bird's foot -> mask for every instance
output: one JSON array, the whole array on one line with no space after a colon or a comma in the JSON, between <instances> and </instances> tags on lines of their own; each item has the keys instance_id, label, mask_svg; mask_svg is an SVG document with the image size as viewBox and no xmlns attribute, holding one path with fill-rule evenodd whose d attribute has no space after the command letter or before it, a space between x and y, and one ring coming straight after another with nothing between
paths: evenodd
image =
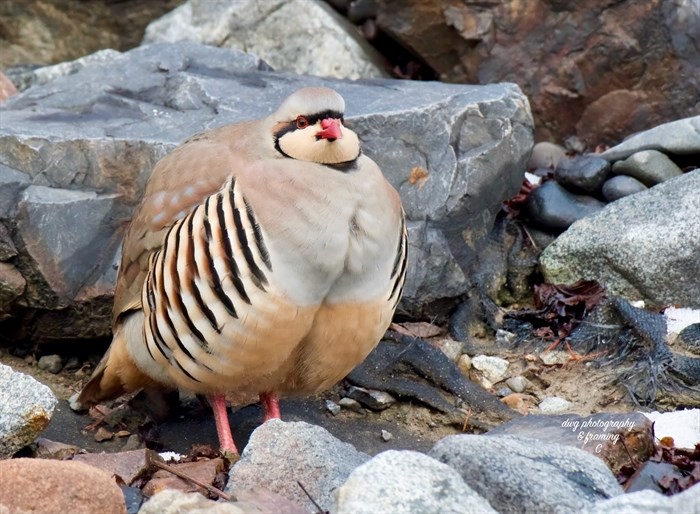
<instances>
[{"instance_id":1,"label":"bird's foot","mask_svg":"<svg viewBox=\"0 0 700 514\"><path fill-rule=\"evenodd\" d=\"M281 419L281 414L279 404L279 398L275 393L271 392L260 393L260 401L263 407L265 413L264 416L264 421L267 421L271 419Z\"/></svg>"},{"instance_id":2,"label":"bird's foot","mask_svg":"<svg viewBox=\"0 0 700 514\"><path fill-rule=\"evenodd\" d=\"M231 454L237 456L239 453L235 445L232 435L228 419L226 402L224 394L214 394L207 397L212 408L215 420L218 438L219 438L220 448L222 455Z\"/></svg>"},{"instance_id":3,"label":"bird's foot","mask_svg":"<svg viewBox=\"0 0 700 514\"><path fill-rule=\"evenodd\" d=\"M519 415L499 401L495 395L489 393L462 375L458 367L441 351L422 339L390 331L365 361L354 369L346 378L352 383L366 388L386 391L402 397L415 399L443 413L458 413L456 397L461 401L461 406L474 412L487 413L502 422Z\"/></svg>"}]
</instances>

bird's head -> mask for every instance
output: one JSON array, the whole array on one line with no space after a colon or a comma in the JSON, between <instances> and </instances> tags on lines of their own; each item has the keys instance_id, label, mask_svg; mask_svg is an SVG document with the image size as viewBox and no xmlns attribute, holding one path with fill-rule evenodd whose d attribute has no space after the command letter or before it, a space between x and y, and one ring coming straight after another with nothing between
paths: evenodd
<instances>
[{"instance_id":1,"label":"bird's head","mask_svg":"<svg viewBox=\"0 0 700 514\"><path fill-rule=\"evenodd\" d=\"M272 131L275 147L283 157L324 164L334 164L351 163L360 156L360 146L358 136L344 125L344 112L345 104L343 98L334 90L322 87L310 87L299 90L288 97L271 117L273 124Z\"/></svg>"}]
</instances>

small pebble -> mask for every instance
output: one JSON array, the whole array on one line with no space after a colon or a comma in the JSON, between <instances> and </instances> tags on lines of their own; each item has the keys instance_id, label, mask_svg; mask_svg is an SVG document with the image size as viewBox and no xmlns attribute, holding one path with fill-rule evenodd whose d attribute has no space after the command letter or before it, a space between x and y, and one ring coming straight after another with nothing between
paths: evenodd
<instances>
[{"instance_id":1,"label":"small pebble","mask_svg":"<svg viewBox=\"0 0 700 514\"><path fill-rule=\"evenodd\" d=\"M116 438L117 437L120 438L127 437L131 435L131 432L127 430L121 430L115 433Z\"/></svg>"},{"instance_id":2,"label":"small pebble","mask_svg":"<svg viewBox=\"0 0 700 514\"><path fill-rule=\"evenodd\" d=\"M458 341L453 340L449 338L445 338L437 341L434 344L453 362L457 360L458 356L462 353L463 349L463 343Z\"/></svg>"},{"instance_id":3,"label":"small pebble","mask_svg":"<svg viewBox=\"0 0 700 514\"><path fill-rule=\"evenodd\" d=\"M396 399L389 393L382 391L366 389L361 387L352 386L347 389L346 396L357 401L366 407L377 411L386 409L395 403Z\"/></svg>"},{"instance_id":4,"label":"small pebble","mask_svg":"<svg viewBox=\"0 0 700 514\"><path fill-rule=\"evenodd\" d=\"M564 160L557 168L555 172L555 177L558 182L569 189L573 191L584 193L595 193L600 190L603 183L607 178L610 173L611 166L609 162L601 157L594 154L586 154Z\"/></svg>"},{"instance_id":5,"label":"small pebble","mask_svg":"<svg viewBox=\"0 0 700 514\"><path fill-rule=\"evenodd\" d=\"M505 387L500 387L497 391L497 396L498 396L502 398L512 394L513 391L508 387L503 386Z\"/></svg>"},{"instance_id":6,"label":"small pebble","mask_svg":"<svg viewBox=\"0 0 700 514\"><path fill-rule=\"evenodd\" d=\"M77 357L73 357L69 358L64 366L63 370L76 370L80 368L81 367L81 363L79 358Z\"/></svg>"},{"instance_id":7,"label":"small pebble","mask_svg":"<svg viewBox=\"0 0 700 514\"><path fill-rule=\"evenodd\" d=\"M547 414L555 414L564 412L570 409L573 404L570 402L560 397L554 396L550 397L547 397L542 400L539 405L540 411Z\"/></svg>"},{"instance_id":8,"label":"small pebble","mask_svg":"<svg viewBox=\"0 0 700 514\"><path fill-rule=\"evenodd\" d=\"M462 354L457 361L457 365L461 372L464 376L468 376L469 372L472 367L471 357L466 354Z\"/></svg>"},{"instance_id":9,"label":"small pebble","mask_svg":"<svg viewBox=\"0 0 700 514\"><path fill-rule=\"evenodd\" d=\"M554 351L543 352L540 356L543 364L548 366L561 365L566 364L570 359L570 354L565 351L552 350Z\"/></svg>"},{"instance_id":10,"label":"small pebble","mask_svg":"<svg viewBox=\"0 0 700 514\"><path fill-rule=\"evenodd\" d=\"M649 187L660 183L674 177L682 175L682 170L665 154L656 150L644 150L635 153L623 161L619 161L615 162L612 169L614 174L621 175L627 175L633 177Z\"/></svg>"},{"instance_id":11,"label":"small pebble","mask_svg":"<svg viewBox=\"0 0 700 514\"><path fill-rule=\"evenodd\" d=\"M536 400L533 396L525 394L519 393L513 393L501 399L501 401L509 407L518 411L524 414L527 413L529 408L535 404Z\"/></svg>"},{"instance_id":12,"label":"small pebble","mask_svg":"<svg viewBox=\"0 0 700 514\"><path fill-rule=\"evenodd\" d=\"M364 410L361 404L355 400L350 398L344 397L339 400L338 405L344 408L352 411L358 413L364 413Z\"/></svg>"},{"instance_id":13,"label":"small pebble","mask_svg":"<svg viewBox=\"0 0 700 514\"><path fill-rule=\"evenodd\" d=\"M479 383L483 389L490 390L492 389L493 385L491 381L484 377L481 377Z\"/></svg>"},{"instance_id":14,"label":"small pebble","mask_svg":"<svg viewBox=\"0 0 700 514\"><path fill-rule=\"evenodd\" d=\"M517 375L519 376L512 377L506 380L506 384L513 392L518 393L522 393L528 388L532 386L532 383L526 378L521 375Z\"/></svg>"},{"instance_id":15,"label":"small pebble","mask_svg":"<svg viewBox=\"0 0 700 514\"><path fill-rule=\"evenodd\" d=\"M383 440L383 441L387 442L393 439L393 437L394 437L392 433L386 430L381 430L381 436Z\"/></svg>"},{"instance_id":16,"label":"small pebble","mask_svg":"<svg viewBox=\"0 0 700 514\"><path fill-rule=\"evenodd\" d=\"M94 436L95 441L100 442L113 439L114 435L115 434L103 427L100 427L97 431Z\"/></svg>"},{"instance_id":17,"label":"small pebble","mask_svg":"<svg viewBox=\"0 0 700 514\"><path fill-rule=\"evenodd\" d=\"M33 365L37 362L36 361L35 357L31 354L26 354L23 359L26 364Z\"/></svg>"},{"instance_id":18,"label":"small pebble","mask_svg":"<svg viewBox=\"0 0 700 514\"><path fill-rule=\"evenodd\" d=\"M554 180L550 180L533 190L528 197L526 205L527 212L531 219L540 227L554 231L564 231L576 221L601 210L606 204L590 196L572 194Z\"/></svg>"},{"instance_id":19,"label":"small pebble","mask_svg":"<svg viewBox=\"0 0 700 514\"><path fill-rule=\"evenodd\" d=\"M508 330L498 329L496 333L496 342L499 344L510 344L514 341L517 336L515 333L507 331Z\"/></svg>"},{"instance_id":20,"label":"small pebble","mask_svg":"<svg viewBox=\"0 0 700 514\"><path fill-rule=\"evenodd\" d=\"M560 146L549 142L540 142L534 145L531 155L527 165L527 169L544 168L548 168L555 169L566 157L565 149Z\"/></svg>"},{"instance_id":21,"label":"small pebble","mask_svg":"<svg viewBox=\"0 0 700 514\"><path fill-rule=\"evenodd\" d=\"M603 184L602 191L603 196L609 203L620 198L646 190L647 188L643 183L632 177L625 175L618 175L609 179Z\"/></svg>"},{"instance_id":22,"label":"small pebble","mask_svg":"<svg viewBox=\"0 0 700 514\"><path fill-rule=\"evenodd\" d=\"M133 434L128 437L121 451L127 451L136 450L141 447L141 442L140 438L138 434Z\"/></svg>"},{"instance_id":23,"label":"small pebble","mask_svg":"<svg viewBox=\"0 0 700 514\"><path fill-rule=\"evenodd\" d=\"M472 358L471 361L473 367L482 372L483 376L488 380L495 383L501 381L505 376L509 365L508 361L499 357L480 355Z\"/></svg>"},{"instance_id":24,"label":"small pebble","mask_svg":"<svg viewBox=\"0 0 700 514\"><path fill-rule=\"evenodd\" d=\"M58 355L54 354L52 355L47 355L43 356L39 359L38 364L39 369L45 370L51 373L56 374L60 372L63 366L62 358Z\"/></svg>"},{"instance_id":25,"label":"small pebble","mask_svg":"<svg viewBox=\"0 0 700 514\"><path fill-rule=\"evenodd\" d=\"M325 402L326 408L332 415L337 416L341 411L341 406L331 400L326 400Z\"/></svg>"}]
</instances>

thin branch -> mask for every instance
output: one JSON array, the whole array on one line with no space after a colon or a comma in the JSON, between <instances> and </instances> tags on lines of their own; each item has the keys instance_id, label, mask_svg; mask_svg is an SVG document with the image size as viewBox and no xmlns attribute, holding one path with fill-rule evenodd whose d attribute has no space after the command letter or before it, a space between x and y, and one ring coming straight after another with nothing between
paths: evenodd
<instances>
[{"instance_id":1,"label":"thin branch","mask_svg":"<svg viewBox=\"0 0 700 514\"><path fill-rule=\"evenodd\" d=\"M297 480L297 483L302 490L306 495L308 498L314 505L318 511L318 514L327 514L328 512L329 511L324 511L321 507L314 499L302 484L301 482Z\"/></svg>"},{"instance_id":2,"label":"thin branch","mask_svg":"<svg viewBox=\"0 0 700 514\"><path fill-rule=\"evenodd\" d=\"M196 479L189 476L183 472L178 470L175 468L159 461L153 461L153 464L157 467L166 471L180 478L191 482L198 486L205 488L209 492L227 501L235 500L232 496L211 485L206 484Z\"/></svg>"}]
</instances>

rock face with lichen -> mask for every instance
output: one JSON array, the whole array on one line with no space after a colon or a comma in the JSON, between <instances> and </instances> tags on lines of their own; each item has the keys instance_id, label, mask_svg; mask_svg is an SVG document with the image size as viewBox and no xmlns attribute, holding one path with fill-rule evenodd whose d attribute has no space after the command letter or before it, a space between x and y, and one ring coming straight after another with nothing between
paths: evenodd
<instances>
[{"instance_id":1,"label":"rock face with lichen","mask_svg":"<svg viewBox=\"0 0 700 514\"><path fill-rule=\"evenodd\" d=\"M638 2L633 0L602 2L595 0L568 2L557 0L508 1L479 3L454 0L377 0L377 25L407 47L412 49L445 79L452 82L487 83L510 81L521 86L530 99L537 124L537 140L562 140L574 134L591 146L601 143L613 144L631 133L698 112L700 93L700 11L696 0Z\"/></svg>"},{"instance_id":2,"label":"rock face with lichen","mask_svg":"<svg viewBox=\"0 0 700 514\"><path fill-rule=\"evenodd\" d=\"M364 152L374 159L400 193L407 214L410 242L408 275L401 310L411 313L444 311L470 288L470 270L503 201L518 191L532 144L532 121L527 100L514 84L473 86L389 80L359 83L274 72L257 57L239 52L191 43L159 43L65 68L70 74L33 87L2 104L0 136L0 185L0 248L0 320L4 315L3 333L7 338L45 340L107 336L110 332L110 309L122 234L155 162L178 143L206 129L267 115L290 93L303 86L324 85L337 89L347 101L346 120L362 139Z\"/></svg>"}]
</instances>

